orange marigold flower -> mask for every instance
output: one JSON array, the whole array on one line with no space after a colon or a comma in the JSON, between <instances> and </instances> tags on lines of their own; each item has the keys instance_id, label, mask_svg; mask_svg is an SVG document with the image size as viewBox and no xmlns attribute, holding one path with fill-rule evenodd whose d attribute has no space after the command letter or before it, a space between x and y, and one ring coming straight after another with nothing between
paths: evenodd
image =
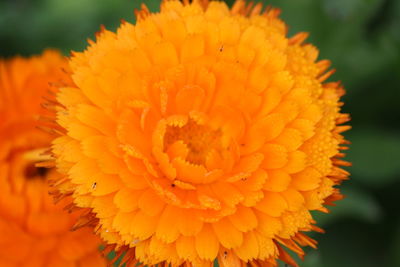
<instances>
[{"instance_id":1,"label":"orange marigold flower","mask_svg":"<svg viewBox=\"0 0 400 267\"><path fill-rule=\"evenodd\" d=\"M144 4L141 11L136 11L137 25L123 22L116 33L103 29L85 52L73 54L70 60L72 76L76 86L59 88L57 121L65 133L52 142L58 170L66 176L59 186L61 192L73 194L75 206L90 208L97 219L96 231L112 249L126 253L125 258L129 266L147 265L170 266L212 266L216 259L221 267L258 266L276 266L278 258L292 265L297 266L283 247L291 249L300 256L305 255L300 246L315 246L316 242L305 235L306 231L319 231L310 214L311 210L327 211L324 205L342 197L335 186L349 175L339 167L348 163L338 159L344 155L339 151L346 142L340 133L348 126L336 126L348 120L348 115L339 114L343 90L339 83L322 83L329 75L329 60L317 61L318 50L310 44L302 44L308 34L302 33L288 39L286 26L278 17L278 10L237 1L230 10L224 2L192 1L162 1L160 13L150 13Z\"/></svg>"},{"instance_id":2,"label":"orange marigold flower","mask_svg":"<svg viewBox=\"0 0 400 267\"><path fill-rule=\"evenodd\" d=\"M43 96L49 88L49 82L58 84L60 80L68 81L68 77L59 69L63 66L67 67L66 61L59 53L52 51L47 51L41 56L28 59L18 58L7 60L0 60L0 207L0 266L9 267L37 267L54 266L58 267L71 266L94 267L105 266L105 261L97 250L101 240L95 236L90 228L82 229L72 232L70 230L81 214L69 214L63 210L64 206L71 201L66 198L56 205L48 194L49 187L46 181L59 175L53 170L49 170L41 167L35 167L35 163L50 159L43 153L51 143L52 138L50 134L36 128L36 121L39 114L46 115L41 109L40 104Z\"/></svg>"}]
</instances>

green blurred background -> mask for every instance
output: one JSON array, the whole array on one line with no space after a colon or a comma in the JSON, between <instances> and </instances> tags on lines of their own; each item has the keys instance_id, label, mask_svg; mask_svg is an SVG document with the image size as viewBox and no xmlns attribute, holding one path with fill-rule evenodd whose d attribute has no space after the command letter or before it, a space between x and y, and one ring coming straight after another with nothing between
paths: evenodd
<instances>
[{"instance_id":1,"label":"green blurred background","mask_svg":"<svg viewBox=\"0 0 400 267\"><path fill-rule=\"evenodd\" d=\"M302 267L395 267L400 266L400 210L398 206L400 195L400 18L400 0L264 0L265 4L282 8L282 17L289 25L289 35L302 31L311 32L309 40L321 50L320 57L330 59L337 71L332 80L342 80L347 90L344 111L351 113L353 129L345 135L352 143L347 159L353 162L351 179L341 187L347 198L337 204L330 214L317 214L319 225L327 230L327 234L314 236L319 242L319 250L309 250L304 262L300 262ZM133 8L138 7L141 1L137 0L0 0L0 57L37 54L47 47L60 48L66 55L71 50L79 51L85 48L87 38L93 38L101 23L109 29L116 29L121 18L133 22ZM158 10L159 0L143 0L152 11ZM230 5L233 0L226 0Z\"/></svg>"}]
</instances>

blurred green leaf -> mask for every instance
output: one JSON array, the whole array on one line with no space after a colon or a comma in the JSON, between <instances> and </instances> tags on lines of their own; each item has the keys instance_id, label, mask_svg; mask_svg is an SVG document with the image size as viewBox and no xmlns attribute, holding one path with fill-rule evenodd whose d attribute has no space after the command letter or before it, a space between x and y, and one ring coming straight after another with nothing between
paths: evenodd
<instances>
[{"instance_id":1,"label":"blurred green leaf","mask_svg":"<svg viewBox=\"0 0 400 267\"><path fill-rule=\"evenodd\" d=\"M9 1L4 3L0 2L0 54L4 55L20 53L29 55L41 53L47 47L57 48L62 50L66 55L72 50L82 51L87 45L86 38L94 38L94 33L98 31L101 24L105 25L107 29L114 30L119 26L121 18L134 23L134 8L139 8L142 1L122 0L113 1L109 0L105 1L89 0L38 0L34 1L16 0ZM152 11L157 11L159 6L160 0L143 0Z\"/></svg>"},{"instance_id":2,"label":"blurred green leaf","mask_svg":"<svg viewBox=\"0 0 400 267\"><path fill-rule=\"evenodd\" d=\"M365 129L360 128L349 131L348 139L352 141L351 148L348 153L348 158L353 164L351 170L353 179L372 186L384 186L398 179L400 171L400 165L399 161L400 157L400 139L398 133L376 129L364 128Z\"/></svg>"},{"instance_id":3,"label":"blurred green leaf","mask_svg":"<svg viewBox=\"0 0 400 267\"><path fill-rule=\"evenodd\" d=\"M321 236L318 250L321 262L317 265L312 267L381 267L385 266L385 258L383 253L386 245L384 237L380 238L379 234L376 230L377 225L366 223L360 223L359 221L351 220L348 220L337 223L326 229L327 234ZM390 267L394 267L399 265L389 265Z\"/></svg>"},{"instance_id":4,"label":"blurred green leaf","mask_svg":"<svg viewBox=\"0 0 400 267\"><path fill-rule=\"evenodd\" d=\"M344 199L336 203L337 205L329 208L330 212L328 214L324 214L319 212L314 212L314 217L318 225L324 227L331 224L336 223L341 220L350 218L360 220L364 222L372 223L376 223L381 219L382 211L380 206L375 198L367 191L365 191L358 187L351 185L344 185L341 189L342 194L346 197Z\"/></svg>"},{"instance_id":5,"label":"blurred green leaf","mask_svg":"<svg viewBox=\"0 0 400 267\"><path fill-rule=\"evenodd\" d=\"M394 229L393 242L392 244L390 253L393 266L400 266L400 225L400 221L398 221L397 223L397 227L398 228Z\"/></svg>"},{"instance_id":6,"label":"blurred green leaf","mask_svg":"<svg viewBox=\"0 0 400 267\"><path fill-rule=\"evenodd\" d=\"M302 263L301 264L302 267L322 267L322 261L321 256L318 250L309 250L304 259L304 262Z\"/></svg>"},{"instance_id":7,"label":"blurred green leaf","mask_svg":"<svg viewBox=\"0 0 400 267\"><path fill-rule=\"evenodd\" d=\"M350 19L355 20L362 22L369 18L371 16L375 14L381 4L382 4L383 0L334 0L336 1L328 0L323 1L324 10L333 18L338 20L345 21Z\"/></svg>"}]
</instances>

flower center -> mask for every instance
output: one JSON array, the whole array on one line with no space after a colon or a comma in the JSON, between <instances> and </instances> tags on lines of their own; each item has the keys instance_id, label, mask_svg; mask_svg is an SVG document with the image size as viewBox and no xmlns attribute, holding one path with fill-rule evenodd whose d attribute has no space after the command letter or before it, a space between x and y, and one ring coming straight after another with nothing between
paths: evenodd
<instances>
[{"instance_id":1,"label":"flower center","mask_svg":"<svg viewBox=\"0 0 400 267\"><path fill-rule=\"evenodd\" d=\"M42 167L36 167L35 164L39 162L49 160L51 157L48 155L42 154L47 150L44 148L38 148L40 149L35 149L27 151L23 154L23 160L27 162L26 163L24 170L24 174L25 178L30 179L41 178L45 178L49 170L48 168Z\"/></svg>"},{"instance_id":2,"label":"flower center","mask_svg":"<svg viewBox=\"0 0 400 267\"><path fill-rule=\"evenodd\" d=\"M25 167L24 172L25 178L29 180L30 179L41 178L45 178L47 173L49 169L47 168L41 167L37 167L36 168L35 163L30 163Z\"/></svg>"},{"instance_id":3,"label":"flower center","mask_svg":"<svg viewBox=\"0 0 400 267\"><path fill-rule=\"evenodd\" d=\"M207 156L210 151L215 150L219 151L221 148L221 138L222 134L221 130L213 130L207 126L201 125L190 119L185 125L181 127L175 126L167 126L166 132L164 138L164 147L167 149L175 143L180 141L184 143L188 149L187 154L185 160L191 163L200 165L204 164Z\"/></svg>"}]
</instances>

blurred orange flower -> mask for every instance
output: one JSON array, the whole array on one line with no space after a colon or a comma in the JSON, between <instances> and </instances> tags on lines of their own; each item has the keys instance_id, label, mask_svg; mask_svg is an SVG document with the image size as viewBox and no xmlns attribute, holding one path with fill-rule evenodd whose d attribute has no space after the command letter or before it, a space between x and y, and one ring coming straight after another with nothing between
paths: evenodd
<instances>
[{"instance_id":1,"label":"blurred orange flower","mask_svg":"<svg viewBox=\"0 0 400 267\"><path fill-rule=\"evenodd\" d=\"M346 142L341 135L349 126L336 126L349 120L348 115L340 113L340 97L344 91L339 83L323 83L331 73L328 60L317 61L318 50L310 44L302 44L308 35L303 32L287 39L287 27L278 17L278 10L237 1L230 10L224 2L197 1L163 1L160 13L151 14L144 4L137 14L137 25L124 22L116 33L103 29L85 52L72 54L70 65L75 86L59 88L57 122L66 132L52 143L58 169L65 176L58 186L63 193L71 193L78 207L92 209L97 231L111 248L126 253L125 259L130 265L187 266L212 266L216 258L222 267L256 266L277 266L276 258L297 266L283 247L287 247L302 257L304 253L300 246L316 246L316 242L303 233L309 231L320 231L310 214L311 210L327 211L324 205L342 197L335 186L349 175L338 166L349 165L340 159Z\"/></svg>"},{"instance_id":2,"label":"blurred orange flower","mask_svg":"<svg viewBox=\"0 0 400 267\"><path fill-rule=\"evenodd\" d=\"M71 201L66 198L54 205L52 197L48 195L49 188L47 179L56 178L58 174L53 170L35 167L35 163L48 160L49 156L44 153L50 144L52 136L36 127L39 114L46 115L42 110L40 104L49 87L49 83L58 83L69 80L61 69L67 67L66 60L56 51L47 51L41 56L25 59L19 57L7 60L0 60L0 212L0 266L9 267L17 266L36 267L52 266L56 267L71 266L92 267L105 266L105 261L97 250L100 243L99 239L93 234L93 230L89 228L70 231L80 213L69 214L62 209Z\"/></svg>"}]
</instances>

